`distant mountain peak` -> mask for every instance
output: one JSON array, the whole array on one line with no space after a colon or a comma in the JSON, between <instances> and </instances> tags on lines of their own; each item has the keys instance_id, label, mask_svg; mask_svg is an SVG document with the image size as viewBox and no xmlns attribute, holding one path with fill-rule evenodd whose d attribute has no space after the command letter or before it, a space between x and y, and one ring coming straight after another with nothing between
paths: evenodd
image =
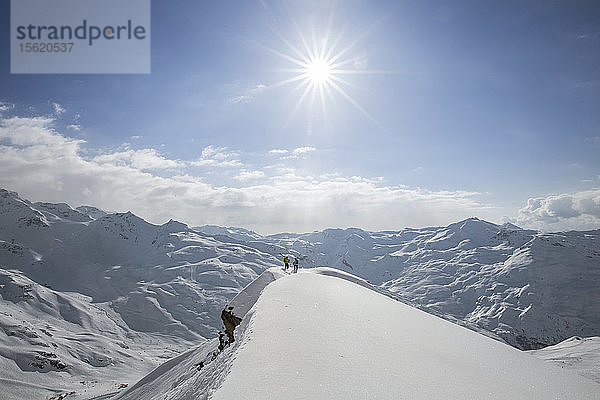
<instances>
[{"instance_id":1,"label":"distant mountain peak","mask_svg":"<svg viewBox=\"0 0 600 400\"><path fill-rule=\"evenodd\" d=\"M92 219L97 219L102 217L108 214L107 212L96 207L85 205L74 208L81 213L86 215L90 217Z\"/></svg>"},{"instance_id":2,"label":"distant mountain peak","mask_svg":"<svg viewBox=\"0 0 600 400\"><path fill-rule=\"evenodd\" d=\"M175 232L188 231L189 229L188 225L184 223L171 219L170 220L162 225L161 224L161 229L170 232Z\"/></svg>"},{"instance_id":3,"label":"distant mountain peak","mask_svg":"<svg viewBox=\"0 0 600 400\"><path fill-rule=\"evenodd\" d=\"M500 226L501 229L506 230L523 230L523 228L509 222L506 222Z\"/></svg>"},{"instance_id":4,"label":"distant mountain peak","mask_svg":"<svg viewBox=\"0 0 600 400\"><path fill-rule=\"evenodd\" d=\"M18 193L1 188L0 189L0 197L6 198L11 197L19 198L19 197Z\"/></svg>"},{"instance_id":5,"label":"distant mountain peak","mask_svg":"<svg viewBox=\"0 0 600 400\"><path fill-rule=\"evenodd\" d=\"M476 229L486 229L499 230L499 226L495 224L481 219L477 217L470 217L461 221L448 225L446 228L450 230L463 230L466 228L471 229L475 228Z\"/></svg>"}]
</instances>

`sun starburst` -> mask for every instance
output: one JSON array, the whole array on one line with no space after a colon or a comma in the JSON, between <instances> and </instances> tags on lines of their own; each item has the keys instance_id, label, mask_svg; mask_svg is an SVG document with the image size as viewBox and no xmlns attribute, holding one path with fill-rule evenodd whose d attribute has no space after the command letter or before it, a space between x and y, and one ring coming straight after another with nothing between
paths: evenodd
<instances>
[{"instance_id":1,"label":"sun starburst","mask_svg":"<svg viewBox=\"0 0 600 400\"><path fill-rule=\"evenodd\" d=\"M290 63L290 68L278 70L292 75L291 77L269 85L270 88L295 84L295 90L301 93L288 120L288 124L305 102L309 102L312 109L316 101L320 103L324 115L327 114L327 104L331 102L335 103L335 98L340 96L380 128L385 129L349 92L348 88L357 87L352 82L341 77L359 74L379 74L388 72L370 70L359 67L356 59L351 56L352 50L364 35L344 46L340 46L344 35L340 34L334 38L331 32L332 19L323 35L317 39L317 34L310 35L311 40L301 31L294 20L293 25L296 29L299 45L295 45L281 34L275 32L284 45L281 50L258 43L260 46Z\"/></svg>"},{"instance_id":2,"label":"sun starburst","mask_svg":"<svg viewBox=\"0 0 600 400\"><path fill-rule=\"evenodd\" d=\"M330 64L326 60L318 59L313 60L306 66L305 71L307 78L312 81L310 82L314 85L329 84L332 77L333 71Z\"/></svg>"}]
</instances>

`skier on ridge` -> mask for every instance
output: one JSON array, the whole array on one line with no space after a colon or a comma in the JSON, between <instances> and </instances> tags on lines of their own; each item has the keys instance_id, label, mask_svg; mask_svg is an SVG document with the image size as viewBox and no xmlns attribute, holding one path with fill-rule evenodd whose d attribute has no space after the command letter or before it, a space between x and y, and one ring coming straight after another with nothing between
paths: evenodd
<instances>
[{"instance_id":1,"label":"skier on ridge","mask_svg":"<svg viewBox=\"0 0 600 400\"><path fill-rule=\"evenodd\" d=\"M298 269L298 267L299 261L297 257L294 257L293 268L293 273L297 273Z\"/></svg>"},{"instance_id":2,"label":"skier on ridge","mask_svg":"<svg viewBox=\"0 0 600 400\"><path fill-rule=\"evenodd\" d=\"M284 271L287 271L289 267L289 261L290 261L287 255L285 255L283 260L284 262Z\"/></svg>"}]
</instances>

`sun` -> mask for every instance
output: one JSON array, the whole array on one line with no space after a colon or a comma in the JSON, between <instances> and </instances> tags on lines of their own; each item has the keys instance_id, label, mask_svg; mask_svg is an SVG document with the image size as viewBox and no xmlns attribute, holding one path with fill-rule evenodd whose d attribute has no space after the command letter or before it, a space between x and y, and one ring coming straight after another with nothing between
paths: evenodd
<instances>
[{"instance_id":1,"label":"sun","mask_svg":"<svg viewBox=\"0 0 600 400\"><path fill-rule=\"evenodd\" d=\"M332 79L334 71L331 64L325 60L321 59L315 59L310 61L307 65L305 69L305 73L312 84L316 85L320 85L329 84Z\"/></svg>"},{"instance_id":2,"label":"sun","mask_svg":"<svg viewBox=\"0 0 600 400\"><path fill-rule=\"evenodd\" d=\"M365 69L361 62L356 61L361 58L353 56L353 50L364 34L352 41L343 40L343 30L337 35L333 35L331 25L333 21L333 14L329 24L322 35L317 35L313 30L312 35L304 34L294 20L292 25L296 28L297 40L290 40L280 33L275 32L284 46L272 47L256 41L252 41L257 45L281 58L290 64L288 68L280 69L276 71L292 74L289 78L270 84L266 85L267 88L294 85L293 92L300 93L298 100L291 112L286 124L290 122L304 103L309 102L311 110L316 103L320 103L323 115L327 118L327 110L329 102L338 109L336 97L341 97L381 129L387 131L370 113L365 110L351 94L350 88L364 89L352 83L352 76L367 74L385 74L389 71Z\"/></svg>"}]
</instances>

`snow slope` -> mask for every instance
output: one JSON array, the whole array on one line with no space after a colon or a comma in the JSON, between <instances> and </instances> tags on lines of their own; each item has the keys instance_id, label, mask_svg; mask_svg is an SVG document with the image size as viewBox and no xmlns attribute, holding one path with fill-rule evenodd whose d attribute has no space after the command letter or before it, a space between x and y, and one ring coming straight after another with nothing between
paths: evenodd
<instances>
[{"instance_id":1,"label":"snow slope","mask_svg":"<svg viewBox=\"0 0 600 400\"><path fill-rule=\"evenodd\" d=\"M560 367L576 371L581 375L595 381L600 384L600 337L591 337L587 338L573 337L553 346L550 346L543 349L529 351L529 353L534 355Z\"/></svg>"},{"instance_id":2,"label":"snow slope","mask_svg":"<svg viewBox=\"0 0 600 400\"><path fill-rule=\"evenodd\" d=\"M38 398L75 392L71 399L113 393L138 380L163 361L195 346L203 348L202 362L223 356L214 339L222 327L221 312L226 305L243 316L256 298L237 294L265 270L280 263L282 253L299 256L301 268L328 265L357 275L377 285L380 292L390 292L407 303L480 330L487 329L517 348L530 349L556 343L573 336L600 335L600 291L600 231L543 234L508 225L500 226L473 218L447 226L372 233L358 229L333 229L305 234L282 234L265 237L244 229L207 226L196 229L175 221L155 226L130 213L108 213L89 206L73 208L66 204L32 203L11 192L0 189L0 387L8 399L20 399L23 394ZM206 363L205 372L218 364ZM353 281L371 287L355 276Z\"/></svg>"},{"instance_id":3,"label":"snow slope","mask_svg":"<svg viewBox=\"0 0 600 400\"><path fill-rule=\"evenodd\" d=\"M316 398L339 399L395 399L399 398L422 399L440 398L449 399L479 398L502 399L600 399L600 385L568 371L564 371L516 349L411 307L371 290L357 278L330 270L312 270L281 278L267 285L262 291L252 290L246 297L261 294L236 331L236 342L214 357L213 361L199 369L190 370L193 361L201 359L207 349L191 351L164 368L154 371L146 382L141 382L122 395L119 399L267 399L274 398L299 399Z\"/></svg>"},{"instance_id":4,"label":"snow slope","mask_svg":"<svg viewBox=\"0 0 600 400\"><path fill-rule=\"evenodd\" d=\"M25 392L37 398L74 392L70 398L115 392L122 386L136 381L163 361L216 335L221 326L220 313L223 307L245 286L267 268L279 262L274 256L261 250L264 244L253 247L225 237L221 240L191 230L184 224L174 221L159 226L150 224L131 213L107 214L91 207L72 208L66 204L32 203L19 197L16 193L0 190L0 366L0 386L9 399L21 399ZM280 249L269 244L268 249L278 253Z\"/></svg>"},{"instance_id":5,"label":"snow slope","mask_svg":"<svg viewBox=\"0 0 600 400\"><path fill-rule=\"evenodd\" d=\"M333 229L305 234L283 234L266 237L264 241L288 248L301 256L303 267L326 265L350 272L366 279L427 310L470 322L495 333L513 346L523 349L535 349L554 344L573 336L592 336L600 334L600 315L597 311L600 297L600 231L553 233L542 233L520 229L512 225L496 225L473 217L448 226L417 229L408 228L397 232L369 232L354 228L346 229Z\"/></svg>"},{"instance_id":6,"label":"snow slope","mask_svg":"<svg viewBox=\"0 0 600 400\"><path fill-rule=\"evenodd\" d=\"M38 284L18 272L0 269L0 386L3 399L46 398L50 396L71 393L69 399L82 399L115 392L140 379L157 365L178 354L193 343L179 338L132 331L108 303L93 303L89 297L76 293L59 292Z\"/></svg>"}]
</instances>

